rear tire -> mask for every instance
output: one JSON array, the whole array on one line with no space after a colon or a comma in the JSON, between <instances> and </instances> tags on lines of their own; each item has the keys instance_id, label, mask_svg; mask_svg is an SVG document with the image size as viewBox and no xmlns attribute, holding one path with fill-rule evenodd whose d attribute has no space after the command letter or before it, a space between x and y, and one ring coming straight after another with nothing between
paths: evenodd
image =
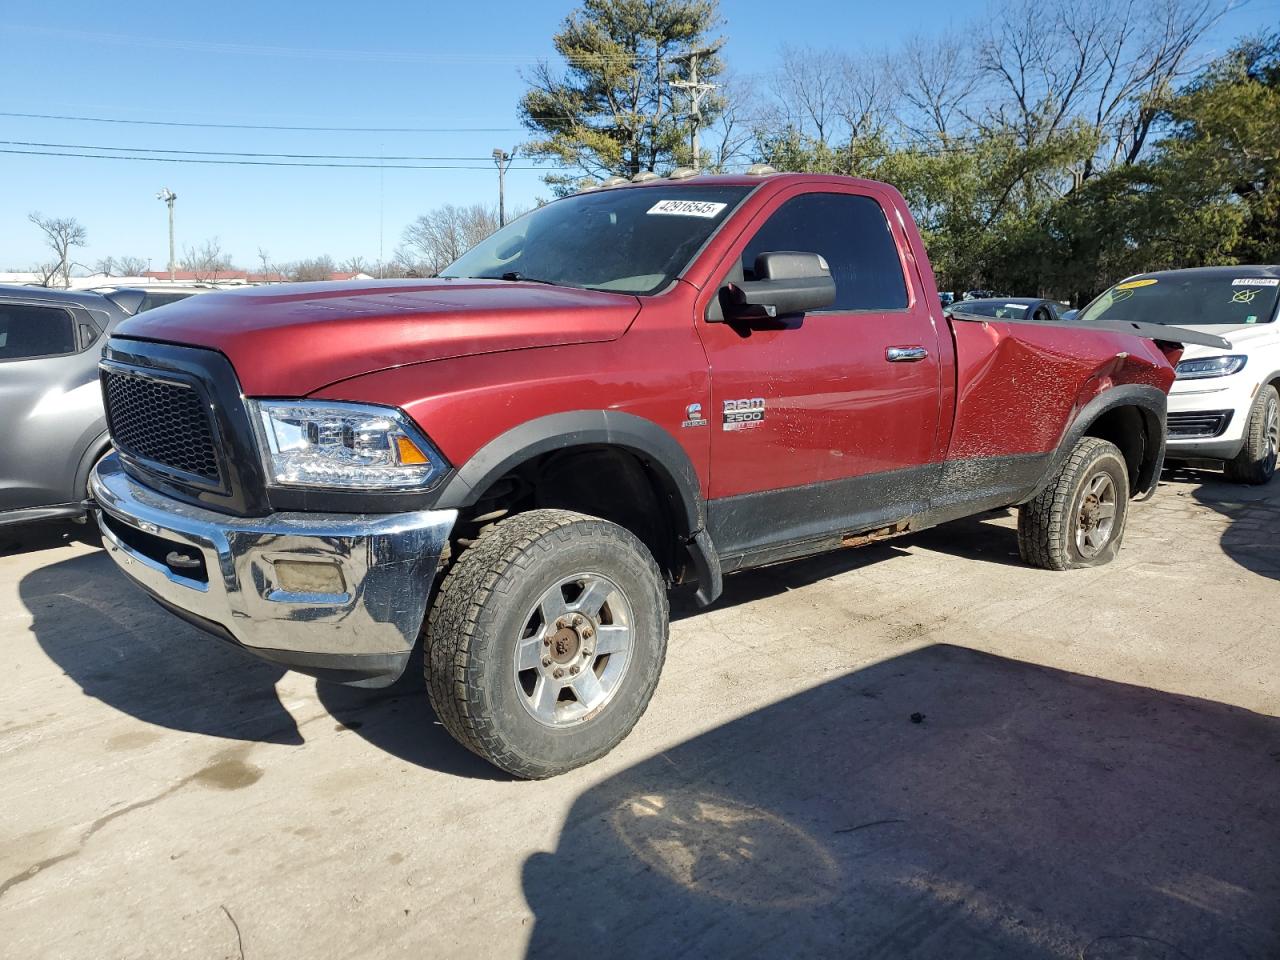
<instances>
[{"instance_id":1,"label":"rear tire","mask_svg":"<svg viewBox=\"0 0 1280 960\"><path fill-rule=\"evenodd\" d=\"M668 631L668 605L663 579L647 548L626 529L598 518L563 510L534 510L503 520L462 554L442 584L428 621L425 666L429 696L437 715L451 735L473 752L516 777L535 779L558 775L603 756L627 736L647 707L664 661Z\"/></svg>"},{"instance_id":2,"label":"rear tire","mask_svg":"<svg viewBox=\"0 0 1280 960\"><path fill-rule=\"evenodd\" d=\"M1125 460L1116 445L1098 438L1086 437L1079 440L1055 477L1043 491L1019 509L1018 528L1019 551L1024 562L1043 569L1062 570L1097 566L1110 562L1119 550L1123 536L1129 499L1129 482Z\"/></svg>"},{"instance_id":3,"label":"rear tire","mask_svg":"<svg viewBox=\"0 0 1280 960\"><path fill-rule=\"evenodd\" d=\"M1260 389L1250 413L1245 431L1243 448L1235 458L1225 462L1225 476L1229 481L1252 485L1261 485L1269 482L1276 470L1277 460L1277 451L1280 446L1280 396L1274 386L1267 384Z\"/></svg>"}]
</instances>

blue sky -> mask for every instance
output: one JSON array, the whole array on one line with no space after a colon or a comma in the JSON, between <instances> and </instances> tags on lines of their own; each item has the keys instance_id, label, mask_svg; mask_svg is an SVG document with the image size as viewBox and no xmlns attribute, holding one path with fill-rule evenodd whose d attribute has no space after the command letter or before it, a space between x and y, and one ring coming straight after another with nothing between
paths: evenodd
<instances>
[{"instance_id":1,"label":"blue sky","mask_svg":"<svg viewBox=\"0 0 1280 960\"><path fill-rule=\"evenodd\" d=\"M363 5L315 0L308 4L226 1L210 6L147 2L119 4L70 0L59 4L56 22L34 5L9 7L1 24L0 111L187 123L349 127L492 128L473 132L368 133L194 128L0 117L0 140L84 146L281 153L487 158L497 145L510 149L527 136L516 123L521 70L551 53L550 38L573 2L392 2ZM0 269L25 269L44 255L28 212L77 217L87 227L89 243L76 257L87 263L106 255L136 255L165 267L167 238L164 206L154 195L164 185L177 192L178 249L216 236L241 266L254 266L261 247L277 262L322 254L390 258L406 223L442 202L495 202L497 178L491 160L460 160L477 170L307 169L82 159L0 153ZM944 30L979 15L986 4L972 0L857 5L837 0L791 3L722 0L728 62L740 74L772 70L782 44L829 46L852 51L884 49L916 31ZM1210 40L1210 48L1224 48L1232 38L1280 22L1280 0L1251 0L1228 15ZM535 170L514 169L508 173L508 201L519 207L548 194ZM963 50L964 32L954 30L946 46ZM4 144L0 149L56 149Z\"/></svg>"}]
</instances>

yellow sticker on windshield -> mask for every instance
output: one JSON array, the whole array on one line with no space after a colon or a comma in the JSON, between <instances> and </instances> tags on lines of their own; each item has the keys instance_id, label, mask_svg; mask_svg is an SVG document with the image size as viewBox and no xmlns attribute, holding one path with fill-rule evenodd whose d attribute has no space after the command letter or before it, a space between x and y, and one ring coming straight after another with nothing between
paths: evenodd
<instances>
[{"instance_id":1,"label":"yellow sticker on windshield","mask_svg":"<svg viewBox=\"0 0 1280 960\"><path fill-rule=\"evenodd\" d=\"M1157 284L1159 280L1152 278L1135 280L1119 284L1113 289L1118 290L1129 290Z\"/></svg>"}]
</instances>

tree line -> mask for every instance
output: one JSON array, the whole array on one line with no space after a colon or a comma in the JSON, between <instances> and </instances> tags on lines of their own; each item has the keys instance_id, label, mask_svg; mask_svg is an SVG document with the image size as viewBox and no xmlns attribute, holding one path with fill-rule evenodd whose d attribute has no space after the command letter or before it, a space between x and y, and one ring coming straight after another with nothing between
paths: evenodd
<instances>
[{"instance_id":1,"label":"tree line","mask_svg":"<svg viewBox=\"0 0 1280 960\"><path fill-rule=\"evenodd\" d=\"M530 73L520 113L533 138L522 151L560 166L545 179L554 192L564 194L608 177L689 164L695 115L684 91L696 58L699 79L717 87L700 105L704 168L720 172L760 160L784 171L830 172L886 180L904 193L921 229L943 288L981 288L1083 301L1129 272L1198 265L1280 261L1280 33L1239 39L1228 52L1206 62L1201 50L1228 7L1217 0L999 0L980 21L876 51L783 47L776 67L762 74L734 73L723 34L727 27L714 0L585 0L552 39L564 70L541 65Z\"/></svg>"},{"instance_id":2,"label":"tree line","mask_svg":"<svg viewBox=\"0 0 1280 960\"><path fill-rule=\"evenodd\" d=\"M528 72L518 112L531 137L517 153L550 164L544 179L552 194L563 195L612 177L689 165L698 140L704 170L723 173L760 161L781 170L846 174L888 181L902 192L916 217L942 288L1050 296L1080 304L1122 276L1151 269L1280 260L1280 31L1238 39L1225 54L1206 58L1207 38L1229 8L1226 0L999 0L980 21L872 51L783 46L774 65L761 72L736 72L717 0L583 0L551 39L562 68L544 62ZM495 205L443 204L408 223L389 262L322 256L280 264L259 249L255 272L291 280L322 279L342 270L386 277L432 276L498 227ZM53 256L37 268L48 284L66 284L87 235L78 220L30 215ZM216 238L183 250L178 266L210 280L235 266ZM141 257L105 257L93 266L108 276L141 273ZM692 104L693 79L709 85Z\"/></svg>"}]
</instances>

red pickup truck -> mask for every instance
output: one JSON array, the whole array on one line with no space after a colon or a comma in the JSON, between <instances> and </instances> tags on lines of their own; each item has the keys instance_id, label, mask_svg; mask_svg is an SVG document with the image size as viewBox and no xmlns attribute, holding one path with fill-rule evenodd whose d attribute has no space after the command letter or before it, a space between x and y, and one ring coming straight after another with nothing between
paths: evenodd
<instances>
[{"instance_id":1,"label":"red pickup truck","mask_svg":"<svg viewBox=\"0 0 1280 960\"><path fill-rule=\"evenodd\" d=\"M105 543L126 573L173 613L266 659L331 680L379 686L400 676L421 633L430 698L445 727L467 747L518 777L552 776L603 755L627 734L647 706L666 654L669 585L695 582L701 603L714 602L728 572L918 529L995 508L1019 505L1018 544L1026 562L1057 570L1107 563L1120 547L1129 500L1154 488L1163 457L1165 403L1180 345L1119 328L943 316L926 252L901 195L883 183L828 176L771 174L660 179L587 191L540 208L494 234L433 280L292 285L204 295L124 322L110 340L100 371L115 453L98 467L92 484Z\"/></svg>"}]
</instances>

